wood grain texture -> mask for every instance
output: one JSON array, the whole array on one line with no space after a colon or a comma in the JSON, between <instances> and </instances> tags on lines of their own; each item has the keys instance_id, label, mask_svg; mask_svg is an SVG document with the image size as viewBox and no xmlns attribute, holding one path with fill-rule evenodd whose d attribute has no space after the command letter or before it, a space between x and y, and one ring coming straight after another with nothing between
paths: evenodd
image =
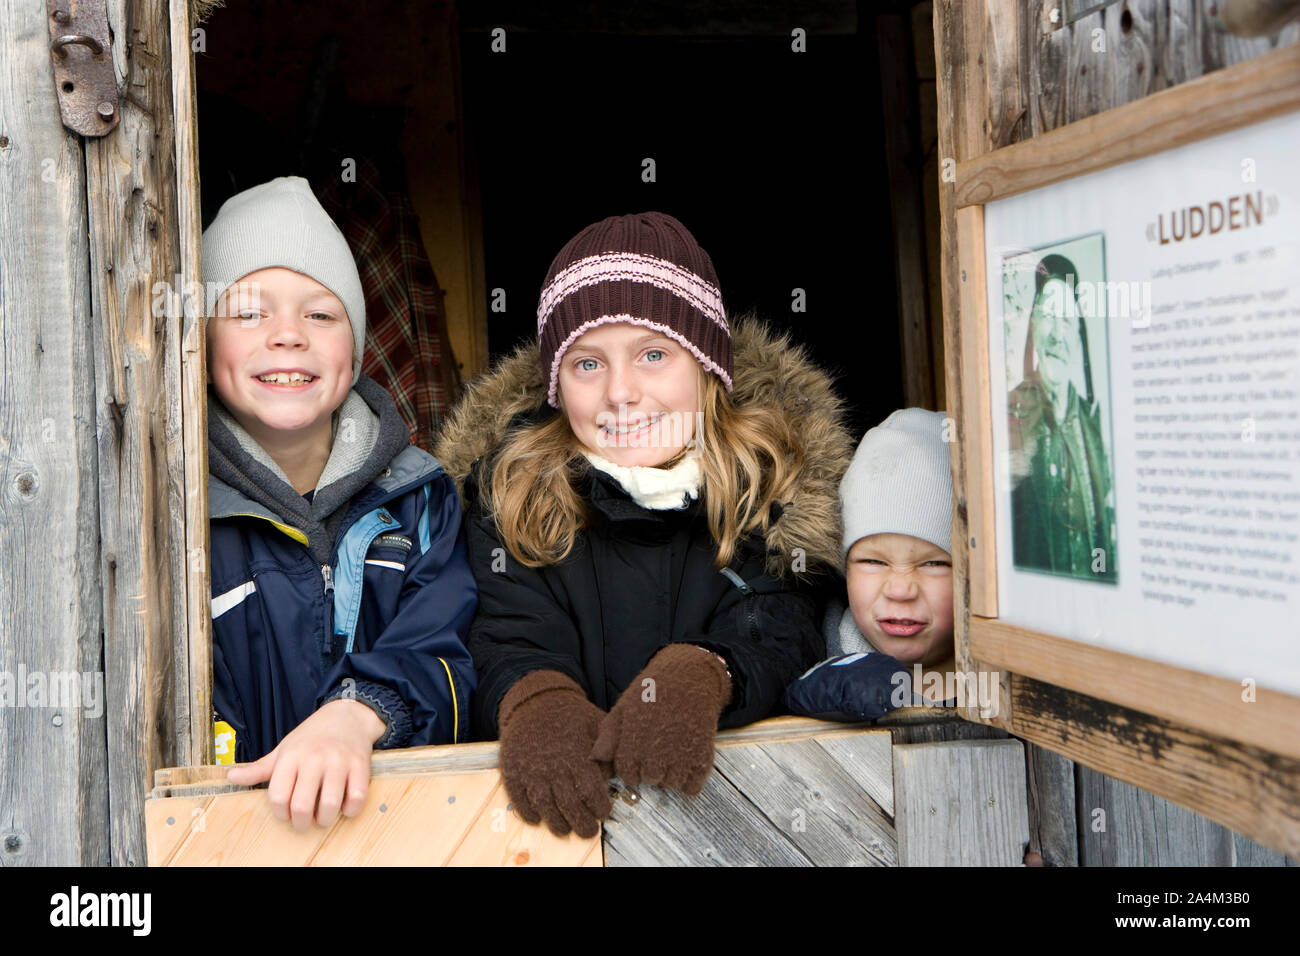
<instances>
[{"instance_id":1,"label":"wood grain texture","mask_svg":"<svg viewBox=\"0 0 1300 956\"><path fill-rule=\"evenodd\" d=\"M893 800L889 734L865 732L853 738L843 738L828 750L809 742L793 742L730 748L718 751L714 772L722 775L762 813L814 866L898 865L892 815ZM888 789L889 812L858 782L866 776L876 794ZM878 785L889 780L890 788ZM852 773L841 761L856 769Z\"/></svg>"},{"instance_id":2,"label":"wood grain texture","mask_svg":"<svg viewBox=\"0 0 1300 956\"><path fill-rule=\"evenodd\" d=\"M1300 45L1291 45L1102 113L1089 116L1029 141L974 157L957 165L956 203L960 207L986 203L1127 162L1300 109Z\"/></svg>"},{"instance_id":3,"label":"wood grain texture","mask_svg":"<svg viewBox=\"0 0 1300 956\"><path fill-rule=\"evenodd\" d=\"M112 863L120 865L142 864L146 854L143 800L153 770L175 763L178 757L173 654L187 648L185 467L180 398L181 321L157 289L173 289L179 265L169 19L166 0L109 0L109 28L128 45L118 80L128 92L120 101L121 122L110 135L87 142L86 156L96 403L105 674ZM189 741L189 721L179 721L180 740Z\"/></svg>"},{"instance_id":4,"label":"wood grain texture","mask_svg":"<svg viewBox=\"0 0 1300 956\"><path fill-rule=\"evenodd\" d=\"M1174 721L1204 732L1253 745L1292 758L1300 758L1300 698L1256 686L1253 700L1243 700L1243 683L1239 680L1209 675L1168 664L1053 636L999 621L972 618L971 626L972 652L996 666L1039 680Z\"/></svg>"},{"instance_id":5,"label":"wood grain texture","mask_svg":"<svg viewBox=\"0 0 1300 956\"><path fill-rule=\"evenodd\" d=\"M93 351L84 158L81 140L62 126L52 75L44 3L0 4L0 303L0 673L12 683L0 715L0 865L99 866L109 863L107 754L104 744L106 712L115 704L100 697L99 714L81 705L85 698L54 703L48 693L50 675L75 674L102 688L103 625L97 540L99 529L95 434L95 383L90 373Z\"/></svg>"},{"instance_id":6,"label":"wood grain texture","mask_svg":"<svg viewBox=\"0 0 1300 956\"><path fill-rule=\"evenodd\" d=\"M1300 761L1226 738L1196 731L1179 724L1013 673L1012 680L1013 703L1011 732L1107 775L1131 783L1199 813L1267 847L1292 856L1300 856ZM1086 807L1079 805L1081 831Z\"/></svg>"},{"instance_id":7,"label":"wood grain texture","mask_svg":"<svg viewBox=\"0 0 1300 956\"><path fill-rule=\"evenodd\" d=\"M1036 744L1026 742L1026 782L1029 816L1030 841L1029 849L1040 854L1046 867L1079 866L1079 845L1076 818L1076 786L1074 762Z\"/></svg>"},{"instance_id":8,"label":"wood grain texture","mask_svg":"<svg viewBox=\"0 0 1300 956\"><path fill-rule=\"evenodd\" d=\"M1084 866L1288 866L1296 862L1200 815L1139 788L1080 766L1078 772L1080 854Z\"/></svg>"},{"instance_id":9,"label":"wood grain texture","mask_svg":"<svg viewBox=\"0 0 1300 956\"><path fill-rule=\"evenodd\" d=\"M614 784L620 796L606 828L606 865L868 865L898 865L892 820L893 786L890 734L884 730L823 733L794 739L778 734L767 740L734 741L716 751L715 770L701 794L695 798L654 786L631 790L616 779Z\"/></svg>"},{"instance_id":10,"label":"wood grain texture","mask_svg":"<svg viewBox=\"0 0 1300 956\"><path fill-rule=\"evenodd\" d=\"M971 414L965 405L975 400L973 388L963 389L967 359L963 352L967 315L962 309L956 191L962 180L952 174L964 163L1015 137L1023 127L1021 72L1024 62L1017 39L1023 31L1024 18L1013 0L986 0L982 3L936 0L934 7L940 170L939 198L946 410L963 431L950 449L954 499L952 541L962 543L953 552L954 592L954 639L957 667L967 674L989 669L970 655L967 630L971 612L970 521L971 482L980 459L971 460L975 442L963 432ZM1000 678L998 715L983 722L1005 727L1010 707L1009 686ZM978 708L968 707L962 713L969 720L981 721ZM1002 41L994 45L988 38L995 23Z\"/></svg>"},{"instance_id":11,"label":"wood grain texture","mask_svg":"<svg viewBox=\"0 0 1300 956\"><path fill-rule=\"evenodd\" d=\"M790 866L805 867L814 865L784 832L722 775L715 771L709 778L700 794L691 798L675 790L656 787L628 788L616 777L612 785L617 795L612 816L604 823L606 866Z\"/></svg>"},{"instance_id":12,"label":"wood grain texture","mask_svg":"<svg viewBox=\"0 0 1300 956\"><path fill-rule=\"evenodd\" d=\"M1023 745L1016 740L960 741L895 746L894 751L895 796L899 859L902 866L1021 866L1029 839Z\"/></svg>"},{"instance_id":13,"label":"wood grain texture","mask_svg":"<svg viewBox=\"0 0 1300 956\"><path fill-rule=\"evenodd\" d=\"M992 455L991 387L989 365L987 292L983 206L957 209L957 241L961 314L966 317L961 329L961 375L969 390L963 403L960 436L964 443L968 529L969 610L971 615L997 616L997 569L994 512L994 461Z\"/></svg>"},{"instance_id":14,"label":"wood grain texture","mask_svg":"<svg viewBox=\"0 0 1300 956\"><path fill-rule=\"evenodd\" d=\"M384 777L372 781L364 807L355 818L340 818L331 828L314 827L302 833L272 816L264 789L203 796L151 796L146 807L151 866L283 866L600 865L600 838L557 837L544 827L528 826L511 810L496 770Z\"/></svg>"},{"instance_id":15,"label":"wood grain texture","mask_svg":"<svg viewBox=\"0 0 1300 956\"><path fill-rule=\"evenodd\" d=\"M191 47L192 14L189 2L170 3L172 103L175 116L176 221L181 289L195 293L181 296L181 312L171 320L180 324L179 394L180 398L186 569L178 585L174 613L185 622L184 642L177 628L172 628L176 641L173 665L176 752L190 765L208 764L214 760L211 698L212 670L208 499L206 351L206 298L198 293L202 286L201 226L194 57Z\"/></svg>"}]
</instances>

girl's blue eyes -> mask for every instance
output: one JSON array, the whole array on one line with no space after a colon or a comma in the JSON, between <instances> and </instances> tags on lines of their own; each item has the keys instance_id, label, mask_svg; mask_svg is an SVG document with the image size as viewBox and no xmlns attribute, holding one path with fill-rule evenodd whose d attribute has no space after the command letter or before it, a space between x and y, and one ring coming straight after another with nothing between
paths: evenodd
<instances>
[{"instance_id":1,"label":"girl's blue eyes","mask_svg":"<svg viewBox=\"0 0 1300 956\"><path fill-rule=\"evenodd\" d=\"M589 362L599 364L597 359L588 357L579 359L575 362L575 366L580 370L587 371L594 371L594 368L585 367L585 363ZM667 358L667 350L655 348L648 351L644 354L647 358L652 355L658 355L663 357L652 364L657 364Z\"/></svg>"}]
</instances>

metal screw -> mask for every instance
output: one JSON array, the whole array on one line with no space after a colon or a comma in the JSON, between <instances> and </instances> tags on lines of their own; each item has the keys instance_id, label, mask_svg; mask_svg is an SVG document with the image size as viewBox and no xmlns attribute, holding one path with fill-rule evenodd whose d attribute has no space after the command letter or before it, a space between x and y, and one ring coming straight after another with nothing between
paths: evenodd
<instances>
[{"instance_id":1,"label":"metal screw","mask_svg":"<svg viewBox=\"0 0 1300 956\"><path fill-rule=\"evenodd\" d=\"M97 109L98 114L105 120L111 120L115 114L115 109L112 103L106 101L98 104Z\"/></svg>"},{"instance_id":2,"label":"metal screw","mask_svg":"<svg viewBox=\"0 0 1300 956\"><path fill-rule=\"evenodd\" d=\"M55 713L52 718L52 724L57 727L62 726L63 722L62 714Z\"/></svg>"}]
</instances>

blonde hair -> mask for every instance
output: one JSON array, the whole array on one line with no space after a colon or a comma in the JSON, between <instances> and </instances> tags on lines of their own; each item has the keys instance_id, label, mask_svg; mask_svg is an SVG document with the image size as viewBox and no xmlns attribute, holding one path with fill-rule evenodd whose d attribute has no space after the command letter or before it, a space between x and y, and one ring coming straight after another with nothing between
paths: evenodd
<instances>
[{"instance_id":1,"label":"blonde hair","mask_svg":"<svg viewBox=\"0 0 1300 956\"><path fill-rule=\"evenodd\" d=\"M771 505L789 502L804 461L804 445L778 409L756 405L734 406L720 379L700 366L700 413L693 442L659 467L670 468L689 454L699 454L702 477L701 496L717 552L714 566L720 569L731 564L742 537L757 531L765 535L771 524ZM589 505L576 488L590 466L563 410L543 422L510 431L488 465L492 472L481 488L486 509L492 514L499 537L515 560L531 568L561 563L573 550L579 534L590 525Z\"/></svg>"}]
</instances>

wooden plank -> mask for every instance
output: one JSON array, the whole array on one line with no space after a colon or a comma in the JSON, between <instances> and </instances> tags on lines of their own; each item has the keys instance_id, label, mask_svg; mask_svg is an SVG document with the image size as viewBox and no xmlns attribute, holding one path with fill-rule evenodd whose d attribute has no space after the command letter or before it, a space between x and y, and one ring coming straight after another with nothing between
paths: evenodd
<instances>
[{"instance_id":1,"label":"wooden plank","mask_svg":"<svg viewBox=\"0 0 1300 956\"><path fill-rule=\"evenodd\" d=\"M843 771L849 775L860 790L890 818L894 816L894 797L891 749L894 741L890 733L865 731L855 736L821 736L814 739L818 747L831 755Z\"/></svg>"},{"instance_id":2,"label":"wooden plank","mask_svg":"<svg viewBox=\"0 0 1300 956\"><path fill-rule=\"evenodd\" d=\"M1004 10L1011 0L989 0L981 4L962 3L958 0L935 0L936 87L939 118L939 190L942 298L946 412L959 424L967 420L966 398L962 390L964 325L960 276L955 194L961 180L953 176L962 163L993 148L993 115L1005 118L1018 101L1005 92L1012 84L1010 77L988 75L995 73L1018 73L1022 63L1017 51L1014 63L1005 44L996 48L985 41L991 18L1005 26L1020 24L1017 12ZM974 443L961 435L951 450L954 497L952 541L963 543L953 550L955 655L958 668L967 674L986 668L970 655L967 632L971 597L967 483L975 468L968 457ZM1004 726L1010 704L1009 690L999 680L999 716L983 722ZM1005 139L1015 135L1020 123L1007 121L999 132ZM965 708L963 717L980 721L978 708ZM996 87L1001 108L995 115L990 90ZM983 50L1000 51L986 65Z\"/></svg>"},{"instance_id":3,"label":"wooden plank","mask_svg":"<svg viewBox=\"0 0 1300 956\"><path fill-rule=\"evenodd\" d=\"M470 829L446 862L452 866L603 866L602 840L599 835L592 840L585 840L573 834L557 838L547 827L528 825L510 809L509 797L499 780L485 803L478 823Z\"/></svg>"},{"instance_id":4,"label":"wooden plank","mask_svg":"<svg viewBox=\"0 0 1300 956\"><path fill-rule=\"evenodd\" d=\"M719 772L713 772L699 796L689 797L675 790L649 786L631 791L616 777L610 788L617 793L613 813L604 825L606 866L811 866L811 862Z\"/></svg>"},{"instance_id":5,"label":"wooden plank","mask_svg":"<svg viewBox=\"0 0 1300 956\"><path fill-rule=\"evenodd\" d=\"M321 866L544 865L600 865L600 836L585 840L572 835L559 839L544 827L527 826L510 810L498 772L493 770L468 773L386 777L372 781L362 813L352 818L341 817L331 828L312 827L302 833L271 815L264 791L248 790L215 795L151 798L147 805L151 862L155 865Z\"/></svg>"},{"instance_id":6,"label":"wooden plank","mask_svg":"<svg viewBox=\"0 0 1300 956\"><path fill-rule=\"evenodd\" d=\"M1013 673L1011 732L1103 773L1135 785L1202 814L1270 848L1294 856L1300 856L1300 760L1191 729L1160 718ZM1084 827L1087 808L1080 804L1080 828Z\"/></svg>"},{"instance_id":7,"label":"wooden plank","mask_svg":"<svg viewBox=\"0 0 1300 956\"><path fill-rule=\"evenodd\" d=\"M964 739L1005 739L1008 735L1006 731L983 723L970 721L962 717L958 710L938 707L908 707L893 711L875 722L876 727L889 730L894 744L935 742Z\"/></svg>"},{"instance_id":8,"label":"wooden plank","mask_svg":"<svg viewBox=\"0 0 1300 956\"><path fill-rule=\"evenodd\" d=\"M877 14L875 24L880 70L883 146L889 186L904 398L905 406L937 409L930 337L921 190L915 168L919 145L916 138L918 119L915 85L910 63L907 25L902 14Z\"/></svg>"},{"instance_id":9,"label":"wooden plank","mask_svg":"<svg viewBox=\"0 0 1300 956\"><path fill-rule=\"evenodd\" d=\"M1300 758L1300 698L1256 686L1253 700L1244 700L1241 681L1196 672L1169 664L1060 638L999 621L972 618L971 625L971 651L994 666L1176 722L1187 727L1294 758Z\"/></svg>"},{"instance_id":10,"label":"wooden plank","mask_svg":"<svg viewBox=\"0 0 1300 956\"><path fill-rule=\"evenodd\" d=\"M166 866L188 834L197 826L215 797L208 795L162 800L146 800L145 817L147 840L147 861L149 866Z\"/></svg>"},{"instance_id":11,"label":"wooden plank","mask_svg":"<svg viewBox=\"0 0 1300 956\"><path fill-rule=\"evenodd\" d=\"M188 656L185 462L180 387L181 318L171 305L180 267L170 56L170 22L158 0L109 0L108 15L120 38L113 55L123 88L120 123L111 135L87 142L87 181L96 400L106 679L110 795L110 834L113 863L130 866L145 859L144 787L154 769L176 763L180 752L189 755L189 713L177 720L176 699L187 694L176 686L175 654Z\"/></svg>"},{"instance_id":12,"label":"wooden plank","mask_svg":"<svg viewBox=\"0 0 1300 956\"><path fill-rule=\"evenodd\" d=\"M960 310L964 318L961 331L961 375L966 391L959 436L965 452L968 545L969 611L972 616L997 617L997 574L994 499L994 464L992 453L991 387L989 365L987 303L983 207L969 207L957 210L957 246L960 288Z\"/></svg>"},{"instance_id":13,"label":"wooden plank","mask_svg":"<svg viewBox=\"0 0 1300 956\"><path fill-rule=\"evenodd\" d=\"M1079 806L1080 859L1083 866L1232 866L1234 861L1233 835L1231 831L1202 816L1127 783L1109 778L1086 767L1079 767Z\"/></svg>"},{"instance_id":14,"label":"wooden plank","mask_svg":"<svg viewBox=\"0 0 1300 956\"><path fill-rule=\"evenodd\" d=\"M499 772L481 771L472 774L434 775L411 778L383 778L375 782L362 813L333 827L309 862L311 866L440 865L450 858L477 823L490 832L490 819L482 818L500 782Z\"/></svg>"},{"instance_id":15,"label":"wooden plank","mask_svg":"<svg viewBox=\"0 0 1300 956\"><path fill-rule=\"evenodd\" d=\"M179 383L167 381L168 394L180 394L185 565L174 595L173 723L178 757L191 765L211 764L214 760L211 698L212 672L209 545L205 321L206 299L202 294L201 220L197 136L196 91L190 3L170 2L171 71L171 98L174 115L174 154L181 313L172 320L180 323Z\"/></svg>"},{"instance_id":16,"label":"wooden plank","mask_svg":"<svg viewBox=\"0 0 1300 956\"><path fill-rule=\"evenodd\" d=\"M1070 24L1066 29L1069 36L1066 65L1065 100L1065 113L1067 121L1082 116L1090 116L1111 108L1114 104L1114 58L1106 52L1104 19L1109 11L1100 9Z\"/></svg>"},{"instance_id":17,"label":"wooden plank","mask_svg":"<svg viewBox=\"0 0 1300 956\"><path fill-rule=\"evenodd\" d=\"M167 866L248 866L271 861L278 866L305 866L331 831L315 826L300 832L286 822L276 820L270 812L265 791L248 790L213 796L168 861ZM167 804L170 798L155 802Z\"/></svg>"},{"instance_id":18,"label":"wooden plank","mask_svg":"<svg viewBox=\"0 0 1300 956\"><path fill-rule=\"evenodd\" d=\"M1155 67L1157 52L1156 22L1157 8L1163 5L1163 0L1126 0L1122 6L1105 10L1105 35L1112 92L1109 105L1113 107L1140 99L1161 88Z\"/></svg>"},{"instance_id":19,"label":"wooden plank","mask_svg":"<svg viewBox=\"0 0 1300 956\"><path fill-rule=\"evenodd\" d=\"M892 820L867 794L850 773L827 751L807 741L728 748L717 753L716 770L768 819L770 826L797 847L816 866L888 866L897 864L896 840ZM886 763L891 745L887 734L875 733L852 739L840 738L840 745L856 748L850 758L877 761L883 744Z\"/></svg>"},{"instance_id":20,"label":"wooden plank","mask_svg":"<svg viewBox=\"0 0 1300 956\"><path fill-rule=\"evenodd\" d=\"M1023 75L1028 104L1029 139L1068 123L1067 93L1071 79L1070 60L1072 33L1065 24L1061 0L1034 0L1028 15L1022 19L1021 43L1026 49L1028 71ZM1058 14L1054 22L1051 16L1053 9Z\"/></svg>"},{"instance_id":21,"label":"wooden plank","mask_svg":"<svg viewBox=\"0 0 1300 956\"><path fill-rule=\"evenodd\" d=\"M1019 741L1001 740L902 745L894 747L896 813L900 866L946 865L1021 866L1029 839L1023 748Z\"/></svg>"},{"instance_id":22,"label":"wooden plank","mask_svg":"<svg viewBox=\"0 0 1300 956\"><path fill-rule=\"evenodd\" d=\"M95 385L89 370L93 353L82 139L63 128L52 77L45 4L13 3L0 5L0 472L4 478L0 515L0 675L11 684L0 717L0 865L99 866L109 863L107 762L103 686L95 447ZM80 698L49 706L51 676L72 675L100 694L98 714Z\"/></svg>"},{"instance_id":23,"label":"wooden plank","mask_svg":"<svg viewBox=\"0 0 1300 956\"><path fill-rule=\"evenodd\" d=\"M1078 828L1076 822L1075 764L1070 760L1033 743L1026 743L1026 783L1029 813L1030 851L1039 854L1045 867L1079 866Z\"/></svg>"},{"instance_id":24,"label":"wooden plank","mask_svg":"<svg viewBox=\"0 0 1300 956\"><path fill-rule=\"evenodd\" d=\"M1237 833L1233 833L1233 866L1288 866L1295 867L1300 866L1300 859L1290 858L1276 851L1263 846Z\"/></svg>"},{"instance_id":25,"label":"wooden plank","mask_svg":"<svg viewBox=\"0 0 1300 956\"><path fill-rule=\"evenodd\" d=\"M985 203L1097 171L1300 109L1300 45L1291 45L1099 114L1087 117L1033 139L957 163L956 204L961 207Z\"/></svg>"}]
</instances>

